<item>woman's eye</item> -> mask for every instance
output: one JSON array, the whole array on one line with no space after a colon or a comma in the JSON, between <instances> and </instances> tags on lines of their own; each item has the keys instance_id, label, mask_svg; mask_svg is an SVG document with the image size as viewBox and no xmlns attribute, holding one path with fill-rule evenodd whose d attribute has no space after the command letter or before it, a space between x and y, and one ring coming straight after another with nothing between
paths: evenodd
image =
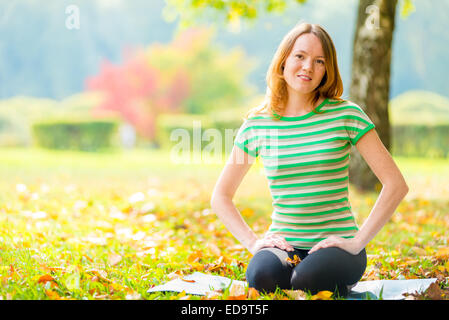
<instances>
[{"instance_id":1,"label":"woman's eye","mask_svg":"<svg viewBox=\"0 0 449 320\"><path fill-rule=\"evenodd\" d=\"M296 55L296 57L301 58L304 56L302 55Z\"/></svg>"},{"instance_id":2,"label":"woman's eye","mask_svg":"<svg viewBox=\"0 0 449 320\"><path fill-rule=\"evenodd\" d=\"M317 62L324 65L326 63L322 60L317 60Z\"/></svg>"}]
</instances>

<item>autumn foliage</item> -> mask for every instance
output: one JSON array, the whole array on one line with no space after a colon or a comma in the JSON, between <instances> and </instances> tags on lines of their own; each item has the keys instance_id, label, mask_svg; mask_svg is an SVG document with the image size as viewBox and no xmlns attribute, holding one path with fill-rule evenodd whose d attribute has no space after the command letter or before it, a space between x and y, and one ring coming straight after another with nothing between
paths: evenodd
<instances>
[{"instance_id":1,"label":"autumn foliage","mask_svg":"<svg viewBox=\"0 0 449 320\"><path fill-rule=\"evenodd\" d=\"M89 90L102 91L105 95L103 103L96 108L95 113L100 116L105 111L115 112L123 119L134 126L139 133L150 140L154 138L155 132L155 121L158 114L164 112L175 112L180 110L180 104L188 95L188 89L189 83L187 75L182 69L178 70L175 74L168 76L161 71L149 65L143 53L139 51L132 54L128 54L122 65L114 65L107 61L103 62L100 71L98 75L87 80L87 86Z\"/></svg>"},{"instance_id":2,"label":"autumn foliage","mask_svg":"<svg viewBox=\"0 0 449 320\"><path fill-rule=\"evenodd\" d=\"M246 83L246 78L254 65L252 61L247 58L242 50L236 49L225 51L213 44L213 30L199 28L193 28L176 35L171 43L165 44L154 43L145 48L133 50L126 50L122 63L114 64L107 60L102 63L98 74L87 79L86 86L88 90L103 93L103 101L93 112L98 116L113 113L134 126L139 134L147 140L153 140L155 136L155 126L158 115L162 113L177 113L181 112L198 114L241 106L253 88Z\"/></svg>"},{"instance_id":3,"label":"autumn foliage","mask_svg":"<svg viewBox=\"0 0 449 320\"><path fill-rule=\"evenodd\" d=\"M32 155L28 151L14 156L13 151L3 151L0 168L9 168L1 173L8 178L0 181L0 189L3 199L0 204L0 299L263 299L314 300L339 299L330 292L323 291L314 295L298 290L282 290L268 294L241 287L236 287L202 296L195 296L184 293L163 292L147 293L148 289L176 278L184 278L196 271L243 281L251 255L229 232L210 207L210 193L221 167L206 164L185 166L173 165L162 151L124 155L89 155L46 152ZM392 218L367 246L367 268L361 280L396 280L435 278L439 280L425 292L410 293L406 299L449 299L449 240L447 231L449 224L447 190L434 188L433 199L423 197L424 190L430 187L421 178L423 172L417 172L415 178L410 178L410 185L416 186L407 198L402 201ZM271 203L264 176L260 174L260 166L255 163L256 169L249 172L235 199L236 206L255 233L261 237L269 228ZM366 219L375 202L377 194L351 191L351 203L359 226ZM303 263L297 256L287 260L293 265ZM12 171L10 163L16 163L16 170ZM202 172L203 176L194 175L197 169ZM441 167L439 171L446 175L448 171ZM404 169L404 174L408 177L411 171Z\"/></svg>"}]
</instances>

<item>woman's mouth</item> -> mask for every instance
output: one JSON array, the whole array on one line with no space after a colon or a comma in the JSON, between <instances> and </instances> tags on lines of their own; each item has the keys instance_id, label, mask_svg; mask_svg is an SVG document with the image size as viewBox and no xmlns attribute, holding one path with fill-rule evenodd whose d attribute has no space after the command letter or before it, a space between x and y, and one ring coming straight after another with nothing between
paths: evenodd
<instances>
[{"instance_id":1,"label":"woman's mouth","mask_svg":"<svg viewBox=\"0 0 449 320\"><path fill-rule=\"evenodd\" d=\"M309 77L304 75L298 75L298 77L304 81L310 81L313 79Z\"/></svg>"}]
</instances>

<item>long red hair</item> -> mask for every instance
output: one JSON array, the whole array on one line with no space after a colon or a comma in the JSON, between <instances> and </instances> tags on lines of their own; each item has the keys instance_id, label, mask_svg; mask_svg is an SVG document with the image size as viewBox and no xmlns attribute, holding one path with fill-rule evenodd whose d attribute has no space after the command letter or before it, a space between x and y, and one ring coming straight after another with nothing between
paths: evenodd
<instances>
[{"instance_id":1,"label":"long red hair","mask_svg":"<svg viewBox=\"0 0 449 320\"><path fill-rule=\"evenodd\" d=\"M322 97L342 101L341 96L343 93L343 85L338 66L336 50L333 42L330 36L320 25L307 23L299 23L285 35L273 57L266 76L267 90L263 104L250 110L244 118L264 113L269 113L274 119L278 119L283 115L288 99L287 84L283 75L283 66L293 47L298 37L304 34L311 33L315 35L320 40L324 52L326 72L320 84L315 90L315 94L312 101L313 105Z\"/></svg>"}]
</instances>

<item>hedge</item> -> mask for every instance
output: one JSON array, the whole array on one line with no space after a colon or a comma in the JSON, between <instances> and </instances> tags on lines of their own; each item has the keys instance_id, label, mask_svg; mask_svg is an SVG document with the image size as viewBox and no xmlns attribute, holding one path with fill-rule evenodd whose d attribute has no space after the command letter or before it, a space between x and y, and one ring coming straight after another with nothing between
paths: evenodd
<instances>
[{"instance_id":1,"label":"hedge","mask_svg":"<svg viewBox=\"0 0 449 320\"><path fill-rule=\"evenodd\" d=\"M221 139L222 149L222 153L227 153L231 151L233 142L238 129L242 122L242 119L232 120L224 118L217 119L207 115L177 114L175 115L162 115L158 117L157 121L156 138L157 142L161 148L168 149L183 143L188 143L184 146L185 151L204 150L210 145L214 143L217 138Z\"/></svg>"},{"instance_id":2,"label":"hedge","mask_svg":"<svg viewBox=\"0 0 449 320\"><path fill-rule=\"evenodd\" d=\"M176 132L184 131L189 137L190 150L193 150L193 137L194 121L197 121L196 126L197 133L201 127L201 150L203 150L209 142L204 139L205 132L212 128L221 133L222 141L222 151L228 153L232 150L226 148L226 129L234 130L233 140L238 129L243 122L243 117L217 117L202 115L178 114L175 115L162 115L158 118L156 138L159 145L163 148L170 148L179 143L181 139L177 137ZM397 125L392 128L393 139L392 148L392 154L396 156L413 157L449 158L449 125L428 126L416 125ZM170 134L173 134L173 141L170 141ZM173 130L180 129L176 131Z\"/></svg>"},{"instance_id":3,"label":"hedge","mask_svg":"<svg viewBox=\"0 0 449 320\"><path fill-rule=\"evenodd\" d=\"M118 122L111 120L51 120L53 121L39 122L32 124L32 134L34 142L37 146L50 149L67 149L85 151L97 151L112 148L114 144L114 138L118 128Z\"/></svg>"},{"instance_id":4,"label":"hedge","mask_svg":"<svg viewBox=\"0 0 449 320\"><path fill-rule=\"evenodd\" d=\"M449 158L449 125L423 126L425 125L397 125L392 128L393 143L392 144L392 152L394 156L417 157L440 158Z\"/></svg>"}]
</instances>

